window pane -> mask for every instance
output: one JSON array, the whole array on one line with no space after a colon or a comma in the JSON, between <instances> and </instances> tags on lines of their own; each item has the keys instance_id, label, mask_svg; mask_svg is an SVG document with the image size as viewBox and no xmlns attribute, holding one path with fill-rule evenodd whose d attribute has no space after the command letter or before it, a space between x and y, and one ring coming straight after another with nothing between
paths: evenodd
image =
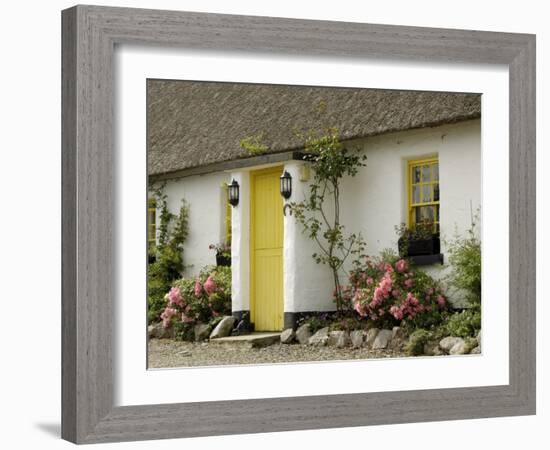
<instances>
[{"instance_id":1,"label":"window pane","mask_svg":"<svg viewBox=\"0 0 550 450\"><path fill-rule=\"evenodd\" d=\"M420 168L419 166L415 166L414 168L413 166L413 183L419 183L420 181Z\"/></svg>"},{"instance_id":2,"label":"window pane","mask_svg":"<svg viewBox=\"0 0 550 450\"><path fill-rule=\"evenodd\" d=\"M433 201L439 201L439 184L437 183L433 185L434 193Z\"/></svg>"},{"instance_id":3,"label":"window pane","mask_svg":"<svg viewBox=\"0 0 550 450\"><path fill-rule=\"evenodd\" d=\"M433 181L438 181L439 179L439 167L438 163L436 163L432 165L432 177Z\"/></svg>"},{"instance_id":4,"label":"window pane","mask_svg":"<svg viewBox=\"0 0 550 450\"><path fill-rule=\"evenodd\" d=\"M429 165L425 165L423 166L422 167L422 180L423 182L427 182L431 181L430 171L430 167Z\"/></svg>"},{"instance_id":5,"label":"window pane","mask_svg":"<svg viewBox=\"0 0 550 450\"><path fill-rule=\"evenodd\" d=\"M414 185L413 188L412 203L415 204L420 202L420 186L418 185Z\"/></svg>"},{"instance_id":6,"label":"window pane","mask_svg":"<svg viewBox=\"0 0 550 450\"><path fill-rule=\"evenodd\" d=\"M417 223L428 222L433 222L434 220L434 206L422 206L424 207L419 207L415 208L415 222Z\"/></svg>"},{"instance_id":7,"label":"window pane","mask_svg":"<svg viewBox=\"0 0 550 450\"><path fill-rule=\"evenodd\" d=\"M422 202L429 202L433 201L432 188L432 184L422 185L423 190L422 197Z\"/></svg>"}]
</instances>

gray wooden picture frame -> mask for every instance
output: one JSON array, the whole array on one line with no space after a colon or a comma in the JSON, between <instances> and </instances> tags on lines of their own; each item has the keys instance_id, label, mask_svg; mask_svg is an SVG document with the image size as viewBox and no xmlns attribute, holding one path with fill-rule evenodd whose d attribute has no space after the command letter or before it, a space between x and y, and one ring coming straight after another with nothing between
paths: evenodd
<instances>
[{"instance_id":1,"label":"gray wooden picture frame","mask_svg":"<svg viewBox=\"0 0 550 450\"><path fill-rule=\"evenodd\" d=\"M265 432L535 414L535 363L535 35L365 24L89 6L77 6L62 11L62 438L77 443L88 443ZM113 56L115 44L129 43L196 49L337 57L406 59L420 61L504 64L509 68L510 109L509 124L509 199L510 297L509 384L497 386L260 399L114 407L113 396L113 324L115 268L113 260L113 202L114 174L113 103L114 99Z\"/></svg>"}]
</instances>

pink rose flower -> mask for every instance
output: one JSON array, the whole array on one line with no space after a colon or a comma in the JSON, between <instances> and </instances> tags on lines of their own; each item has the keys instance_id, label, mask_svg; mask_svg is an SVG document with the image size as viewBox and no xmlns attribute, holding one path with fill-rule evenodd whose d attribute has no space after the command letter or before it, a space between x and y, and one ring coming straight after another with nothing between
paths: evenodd
<instances>
[{"instance_id":1,"label":"pink rose flower","mask_svg":"<svg viewBox=\"0 0 550 450\"><path fill-rule=\"evenodd\" d=\"M413 280L409 278L410 279L405 280L404 284L409 290L412 287L414 283Z\"/></svg>"},{"instance_id":2,"label":"pink rose flower","mask_svg":"<svg viewBox=\"0 0 550 450\"><path fill-rule=\"evenodd\" d=\"M199 279L197 277L194 289L194 293L196 297L199 297L201 295L202 291L202 287Z\"/></svg>"},{"instance_id":3,"label":"pink rose flower","mask_svg":"<svg viewBox=\"0 0 550 450\"><path fill-rule=\"evenodd\" d=\"M186 323L190 323L193 322L194 319L190 317L189 317L184 313L182 313L181 318L182 322Z\"/></svg>"},{"instance_id":4,"label":"pink rose flower","mask_svg":"<svg viewBox=\"0 0 550 450\"><path fill-rule=\"evenodd\" d=\"M401 273L405 272L406 269L407 271L407 262L403 259L398 260L395 265L397 271Z\"/></svg>"},{"instance_id":5,"label":"pink rose flower","mask_svg":"<svg viewBox=\"0 0 550 450\"><path fill-rule=\"evenodd\" d=\"M438 305L442 308L445 307L446 302L444 297L442 295L438 295L437 300Z\"/></svg>"},{"instance_id":6,"label":"pink rose flower","mask_svg":"<svg viewBox=\"0 0 550 450\"><path fill-rule=\"evenodd\" d=\"M364 306L358 301L357 300L354 304L354 309L360 316L364 317L366 314L366 312Z\"/></svg>"},{"instance_id":7,"label":"pink rose flower","mask_svg":"<svg viewBox=\"0 0 550 450\"><path fill-rule=\"evenodd\" d=\"M174 305L183 306L183 301L180 290L178 287L172 287L168 294L168 301L170 305Z\"/></svg>"},{"instance_id":8,"label":"pink rose flower","mask_svg":"<svg viewBox=\"0 0 550 450\"><path fill-rule=\"evenodd\" d=\"M171 320L173 316L177 314L177 310L173 308L167 307L166 307L162 314L160 316L161 320L162 318L163 326L164 328L168 328L171 324Z\"/></svg>"},{"instance_id":9,"label":"pink rose flower","mask_svg":"<svg viewBox=\"0 0 550 450\"><path fill-rule=\"evenodd\" d=\"M216 291L216 284L214 280L212 275L210 275L204 284L203 287L207 295L209 296Z\"/></svg>"}]
</instances>

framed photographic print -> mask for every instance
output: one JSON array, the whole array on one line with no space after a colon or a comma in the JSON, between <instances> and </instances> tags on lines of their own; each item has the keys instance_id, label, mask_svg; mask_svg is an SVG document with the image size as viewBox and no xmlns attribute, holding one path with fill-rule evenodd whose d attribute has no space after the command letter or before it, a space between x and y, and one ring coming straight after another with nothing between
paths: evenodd
<instances>
[{"instance_id":1,"label":"framed photographic print","mask_svg":"<svg viewBox=\"0 0 550 450\"><path fill-rule=\"evenodd\" d=\"M201 436L529 414L535 413L535 38L531 35L85 6L63 10L63 438L80 443Z\"/></svg>"}]
</instances>

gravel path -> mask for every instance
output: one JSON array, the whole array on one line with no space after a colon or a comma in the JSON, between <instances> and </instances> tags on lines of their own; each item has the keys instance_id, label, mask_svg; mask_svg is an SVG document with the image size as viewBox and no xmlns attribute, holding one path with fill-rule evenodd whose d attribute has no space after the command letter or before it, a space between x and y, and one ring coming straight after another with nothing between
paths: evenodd
<instances>
[{"instance_id":1,"label":"gravel path","mask_svg":"<svg viewBox=\"0 0 550 450\"><path fill-rule=\"evenodd\" d=\"M315 361L340 360L397 357L401 357L405 354L391 351L375 351L364 348L360 349L310 346L294 344L290 345L276 344L262 348L250 348L246 345L224 344L196 343L176 341L168 339L149 339L148 360L149 368L156 368L229 365L244 364L252 364Z\"/></svg>"}]
</instances>

